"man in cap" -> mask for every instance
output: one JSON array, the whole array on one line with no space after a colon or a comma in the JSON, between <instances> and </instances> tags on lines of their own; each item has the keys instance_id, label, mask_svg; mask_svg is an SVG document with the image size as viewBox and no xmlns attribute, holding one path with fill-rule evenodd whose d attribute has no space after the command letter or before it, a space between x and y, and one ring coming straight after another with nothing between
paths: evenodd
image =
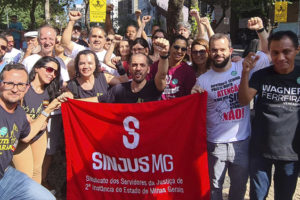
<instances>
[{"instance_id":1,"label":"man in cap","mask_svg":"<svg viewBox=\"0 0 300 200\"><path fill-rule=\"evenodd\" d=\"M38 43L37 36L38 38L38 32L36 31L30 31L24 34L24 35L27 45L27 47L25 51L24 50L24 54L23 59L24 59L29 56L33 54L38 54L41 49Z\"/></svg>"},{"instance_id":2,"label":"man in cap","mask_svg":"<svg viewBox=\"0 0 300 200\"><path fill-rule=\"evenodd\" d=\"M81 39L81 31L82 29L80 24L79 23L75 23L75 25L73 27L72 33L71 40L76 43L83 46L88 47L88 45L85 41Z\"/></svg>"}]
</instances>

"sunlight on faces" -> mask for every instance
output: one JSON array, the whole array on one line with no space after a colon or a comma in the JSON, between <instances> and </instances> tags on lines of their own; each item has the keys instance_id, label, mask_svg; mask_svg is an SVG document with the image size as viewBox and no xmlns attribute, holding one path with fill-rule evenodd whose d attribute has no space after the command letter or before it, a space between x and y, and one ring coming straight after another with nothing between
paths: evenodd
<instances>
[{"instance_id":1,"label":"sunlight on faces","mask_svg":"<svg viewBox=\"0 0 300 200\"><path fill-rule=\"evenodd\" d=\"M185 41L181 39L177 39L172 45L170 49L170 59L174 60L174 61L178 62L182 60L183 60L184 56L186 55L186 51L182 50L184 47L186 50L187 46L186 41ZM179 47L179 49L178 50L174 47Z\"/></svg>"},{"instance_id":2,"label":"sunlight on faces","mask_svg":"<svg viewBox=\"0 0 300 200\"><path fill-rule=\"evenodd\" d=\"M119 51L121 56L126 56L130 54L130 49L129 42L127 41L120 41L119 47Z\"/></svg>"},{"instance_id":3,"label":"sunlight on faces","mask_svg":"<svg viewBox=\"0 0 300 200\"><path fill-rule=\"evenodd\" d=\"M57 36L56 38L55 51L55 52L60 53L64 52L64 49L62 45L61 44L61 36Z\"/></svg>"},{"instance_id":4,"label":"sunlight on faces","mask_svg":"<svg viewBox=\"0 0 300 200\"><path fill-rule=\"evenodd\" d=\"M108 34L106 38L106 41L104 47L107 51L108 49L109 48L111 44L114 39L114 35L112 34Z\"/></svg>"},{"instance_id":5,"label":"sunlight on faces","mask_svg":"<svg viewBox=\"0 0 300 200\"><path fill-rule=\"evenodd\" d=\"M36 75L36 77L34 77L39 79L41 83L46 84L50 84L52 80L56 77L56 73L58 69L58 67L56 63L51 61L52 62L48 62L44 67L38 68L35 69ZM50 72L46 69L48 68L50 68L55 69L51 72Z\"/></svg>"},{"instance_id":6,"label":"sunlight on faces","mask_svg":"<svg viewBox=\"0 0 300 200\"><path fill-rule=\"evenodd\" d=\"M132 47L132 51L131 49L132 54L139 54L140 53L148 55L147 54L149 53L147 49L142 46L142 45L138 43L133 46Z\"/></svg>"},{"instance_id":7,"label":"sunlight on faces","mask_svg":"<svg viewBox=\"0 0 300 200\"><path fill-rule=\"evenodd\" d=\"M5 89L4 83L0 83L0 98L6 103L10 105L17 103L23 98L28 89L28 86L27 89L24 91L19 91L16 85L12 89L8 90ZM5 71L3 75L3 82L11 82L15 84L26 84L28 80L28 76L24 70L19 70L13 69L9 71Z\"/></svg>"},{"instance_id":8,"label":"sunlight on faces","mask_svg":"<svg viewBox=\"0 0 300 200\"><path fill-rule=\"evenodd\" d=\"M97 52L99 52L103 50L104 45L106 41L105 31L99 28L93 28L91 31L89 38L89 45L91 50Z\"/></svg>"},{"instance_id":9,"label":"sunlight on faces","mask_svg":"<svg viewBox=\"0 0 300 200\"><path fill-rule=\"evenodd\" d=\"M6 38L8 42L7 48L7 52L10 52L14 46L14 40L13 36L6 36Z\"/></svg>"},{"instance_id":10,"label":"sunlight on faces","mask_svg":"<svg viewBox=\"0 0 300 200\"><path fill-rule=\"evenodd\" d=\"M232 48L229 47L229 41L225 38L220 38L222 39L217 39L211 42L210 45L210 57L213 63L216 68L224 68L227 64L229 62L232 51Z\"/></svg>"},{"instance_id":11,"label":"sunlight on faces","mask_svg":"<svg viewBox=\"0 0 300 200\"><path fill-rule=\"evenodd\" d=\"M85 77L87 78L93 75L93 74L96 69L96 67L95 58L93 54L85 54L87 55L81 54L78 63L79 72L81 77Z\"/></svg>"},{"instance_id":12,"label":"sunlight on faces","mask_svg":"<svg viewBox=\"0 0 300 200\"><path fill-rule=\"evenodd\" d=\"M294 68L294 64L296 55L298 54L299 50L294 47L293 43L289 37L284 37L280 40L275 40L271 41L270 46L270 53L272 61L274 65L274 69L277 73L284 74L290 73Z\"/></svg>"},{"instance_id":13,"label":"sunlight on faces","mask_svg":"<svg viewBox=\"0 0 300 200\"><path fill-rule=\"evenodd\" d=\"M139 83L140 83L147 79L146 78L147 75L150 71L150 66L148 65L146 56L142 54L134 54L136 55L132 55L131 62L129 69L131 75L134 82Z\"/></svg>"},{"instance_id":14,"label":"sunlight on faces","mask_svg":"<svg viewBox=\"0 0 300 200\"><path fill-rule=\"evenodd\" d=\"M135 27L133 26L128 26L126 32L126 37L130 40L134 40L136 37L137 31Z\"/></svg>"},{"instance_id":15,"label":"sunlight on faces","mask_svg":"<svg viewBox=\"0 0 300 200\"><path fill-rule=\"evenodd\" d=\"M200 65L206 64L208 58L208 54L205 47L202 45L196 44L196 46L195 44L191 50L191 53L192 59L195 64Z\"/></svg>"},{"instance_id":16,"label":"sunlight on faces","mask_svg":"<svg viewBox=\"0 0 300 200\"><path fill-rule=\"evenodd\" d=\"M45 27L40 30L40 35L39 42L41 46L41 49L42 53L47 54L45 55L51 54L54 48L54 46L56 42L56 31L52 28L48 27Z\"/></svg>"},{"instance_id":17,"label":"sunlight on faces","mask_svg":"<svg viewBox=\"0 0 300 200\"><path fill-rule=\"evenodd\" d=\"M178 34L182 35L183 37L188 38L190 34L189 30L186 28L182 26L178 29Z\"/></svg>"}]
</instances>

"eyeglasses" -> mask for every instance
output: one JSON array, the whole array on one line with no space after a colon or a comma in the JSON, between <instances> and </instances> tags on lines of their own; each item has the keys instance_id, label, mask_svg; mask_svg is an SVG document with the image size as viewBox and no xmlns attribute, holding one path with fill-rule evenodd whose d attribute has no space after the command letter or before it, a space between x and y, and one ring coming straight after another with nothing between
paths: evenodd
<instances>
[{"instance_id":1,"label":"eyeglasses","mask_svg":"<svg viewBox=\"0 0 300 200\"><path fill-rule=\"evenodd\" d=\"M50 73L54 72L54 75L57 75L57 70L54 69L50 67L44 66L43 65L43 69L44 67L47 73Z\"/></svg>"},{"instance_id":2,"label":"eyeglasses","mask_svg":"<svg viewBox=\"0 0 300 200\"><path fill-rule=\"evenodd\" d=\"M106 39L107 42L113 41L113 39L107 38Z\"/></svg>"},{"instance_id":3,"label":"eyeglasses","mask_svg":"<svg viewBox=\"0 0 300 200\"><path fill-rule=\"evenodd\" d=\"M8 46L0 45L1 50L6 51L7 47Z\"/></svg>"},{"instance_id":4,"label":"eyeglasses","mask_svg":"<svg viewBox=\"0 0 300 200\"><path fill-rule=\"evenodd\" d=\"M203 50L196 51L192 51L192 54L197 55L204 55L208 52L206 50L202 49Z\"/></svg>"},{"instance_id":5,"label":"eyeglasses","mask_svg":"<svg viewBox=\"0 0 300 200\"><path fill-rule=\"evenodd\" d=\"M187 49L186 47L181 47L177 45L172 46L177 50L182 49L180 50L184 52L188 50Z\"/></svg>"},{"instance_id":6,"label":"eyeglasses","mask_svg":"<svg viewBox=\"0 0 300 200\"><path fill-rule=\"evenodd\" d=\"M12 82L7 82L1 81L4 85L4 89L6 90L10 90L14 88L16 85L17 87L17 88L20 92L24 92L29 84L27 83L18 83L16 84Z\"/></svg>"}]
</instances>

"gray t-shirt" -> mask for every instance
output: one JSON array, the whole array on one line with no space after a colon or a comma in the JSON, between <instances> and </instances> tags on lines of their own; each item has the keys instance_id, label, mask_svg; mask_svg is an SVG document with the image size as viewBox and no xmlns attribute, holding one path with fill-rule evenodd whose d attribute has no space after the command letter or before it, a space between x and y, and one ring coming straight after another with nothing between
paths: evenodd
<instances>
[{"instance_id":1,"label":"gray t-shirt","mask_svg":"<svg viewBox=\"0 0 300 200\"><path fill-rule=\"evenodd\" d=\"M19 139L25 138L29 133L30 131L30 125L26 117L26 114L23 109L19 106L17 106L16 111L15 109L14 113L9 113L2 108L2 106L0 106L0 142L1 140L0 147L0 178L4 177L5 170L9 165L11 162L13 155L13 153L17 146Z\"/></svg>"}]
</instances>

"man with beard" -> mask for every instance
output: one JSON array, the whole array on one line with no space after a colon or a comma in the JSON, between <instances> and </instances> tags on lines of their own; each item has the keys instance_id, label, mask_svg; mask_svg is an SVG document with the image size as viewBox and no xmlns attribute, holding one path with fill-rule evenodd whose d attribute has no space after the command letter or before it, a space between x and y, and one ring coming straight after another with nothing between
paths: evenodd
<instances>
[{"instance_id":1,"label":"man with beard","mask_svg":"<svg viewBox=\"0 0 300 200\"><path fill-rule=\"evenodd\" d=\"M223 34L215 34L210 38L209 45L209 52L212 63L212 69L200 76L197 80L196 87L195 85L191 93L200 92L204 90L208 91L207 108L207 146L209 170L211 190L211 200L222 200L222 187L227 169L230 179L230 184L229 199L244 199L244 195L246 190L246 185L248 177L248 151L250 131L250 111L249 106L241 106L238 101L238 92L243 68L242 61L233 63L230 58L232 53L231 42L227 35ZM255 17L248 20L248 28L256 31L260 39L262 51L257 53L259 58L251 73L269 65L269 61L268 56L264 53L268 53L268 49L267 34L263 26L262 19Z\"/></svg>"},{"instance_id":2,"label":"man with beard","mask_svg":"<svg viewBox=\"0 0 300 200\"><path fill-rule=\"evenodd\" d=\"M158 66L158 70L153 80L147 81L146 78L150 71L151 59L147 55L140 53L132 55L129 61L129 70L133 80L125 83L118 84L113 87L105 94L98 97L85 98L80 100L95 102L120 103L136 103L154 101L159 100L166 86L166 77L168 70L169 63L168 59L169 45L169 41L163 38L155 40L155 44L160 47L160 57ZM64 99L61 101L65 101L68 99Z\"/></svg>"},{"instance_id":3,"label":"man with beard","mask_svg":"<svg viewBox=\"0 0 300 200\"><path fill-rule=\"evenodd\" d=\"M4 68L7 63L3 60L5 59L3 59L6 53L7 48L8 44L7 39L5 37L1 36L0 37L0 72L1 72L3 68Z\"/></svg>"},{"instance_id":4,"label":"man with beard","mask_svg":"<svg viewBox=\"0 0 300 200\"><path fill-rule=\"evenodd\" d=\"M77 23L73 26L72 37L71 35L71 40L76 43L83 46L88 47L88 45L85 41L81 39L81 30L82 30L80 25L81 24Z\"/></svg>"}]
</instances>

